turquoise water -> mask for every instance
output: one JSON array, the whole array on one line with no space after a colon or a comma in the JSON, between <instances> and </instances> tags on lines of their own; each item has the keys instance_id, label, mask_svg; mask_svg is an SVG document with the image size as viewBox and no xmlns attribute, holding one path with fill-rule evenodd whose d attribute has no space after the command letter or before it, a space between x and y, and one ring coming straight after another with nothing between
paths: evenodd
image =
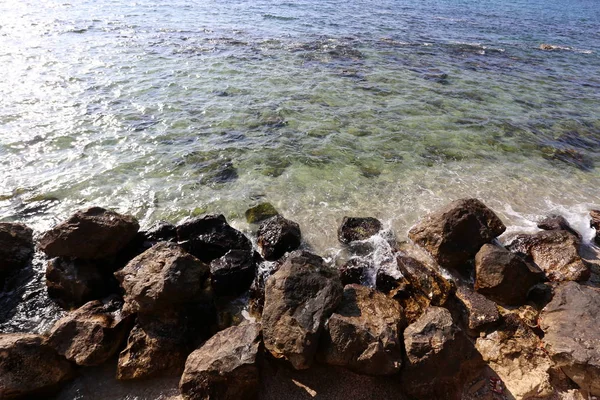
<instances>
[{"instance_id":1,"label":"turquoise water","mask_svg":"<svg viewBox=\"0 0 600 400\"><path fill-rule=\"evenodd\" d=\"M249 230L242 217L245 208L266 199L301 225L307 240L322 253L336 247L335 228L344 215L373 215L387 221L402 238L409 227L427 211L457 197L478 196L500 213L506 222L524 228L545 212L556 211L581 219L589 207L599 205L598 145L600 140L600 8L595 0L523 1L309 1L287 2L263 1L91 1L4 1L0 2L0 220L26 222L41 231L81 207L96 204L135 214L145 227L160 219L176 222L189 215L221 211L237 228ZM556 45L555 50L542 51L540 44Z\"/></svg>"}]
</instances>

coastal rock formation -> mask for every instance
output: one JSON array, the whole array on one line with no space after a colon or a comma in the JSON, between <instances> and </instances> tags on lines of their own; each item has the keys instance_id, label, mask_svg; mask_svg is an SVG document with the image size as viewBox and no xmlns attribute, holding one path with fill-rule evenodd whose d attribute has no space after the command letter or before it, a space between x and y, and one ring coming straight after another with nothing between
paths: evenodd
<instances>
[{"instance_id":1,"label":"coastal rock formation","mask_svg":"<svg viewBox=\"0 0 600 400\"><path fill-rule=\"evenodd\" d=\"M15 270L25 266L30 259L33 253L34 247L32 236L34 231L22 224L10 223L0 223L0 278Z\"/></svg>"},{"instance_id":2,"label":"coastal rock formation","mask_svg":"<svg viewBox=\"0 0 600 400\"><path fill-rule=\"evenodd\" d=\"M490 242L505 231L506 227L493 211L488 208L480 201L476 199L460 199L452 202L441 209L430 214L409 231L409 238L429 252L441 267L464 271L467 267L466 263L475 256L483 244Z\"/></svg>"},{"instance_id":3,"label":"coastal rock formation","mask_svg":"<svg viewBox=\"0 0 600 400\"><path fill-rule=\"evenodd\" d=\"M40 249L50 257L68 257L84 259L98 259L112 256L125 247L135 236L139 228L138 221L132 216L119 214L100 207L93 207L88 209L79 211L65 221L48 231L40 238L39 245Z\"/></svg>"},{"instance_id":4,"label":"coastal rock formation","mask_svg":"<svg viewBox=\"0 0 600 400\"><path fill-rule=\"evenodd\" d=\"M175 241L177 237L177 227L170 223L163 221L158 221L147 230L148 231L141 232L145 242L149 242L150 246L158 242L163 241Z\"/></svg>"},{"instance_id":5,"label":"coastal rock formation","mask_svg":"<svg viewBox=\"0 0 600 400\"><path fill-rule=\"evenodd\" d=\"M328 364L346 367L355 372L372 375L391 375L398 372L402 364L403 344L400 339L402 331L405 325L401 306L394 300L389 298L379 291L363 286L354 284L345 287L341 304L329 319L322 335L318 356L319 360Z\"/></svg>"},{"instance_id":6,"label":"coastal rock formation","mask_svg":"<svg viewBox=\"0 0 600 400\"><path fill-rule=\"evenodd\" d=\"M375 218L369 217L344 217L338 231L338 240L343 244L349 244L353 242L366 240L380 232L384 228L381 222Z\"/></svg>"},{"instance_id":7,"label":"coastal rock formation","mask_svg":"<svg viewBox=\"0 0 600 400\"><path fill-rule=\"evenodd\" d=\"M185 251L177 244L166 242L160 242L129 262L125 268L114 273L125 292L124 298L125 302L124 311L128 313L140 312L145 313L167 309L176 305L196 301L201 301L207 298L208 294L206 290L209 267L201 261Z\"/></svg>"},{"instance_id":8,"label":"coastal rock formation","mask_svg":"<svg viewBox=\"0 0 600 400\"><path fill-rule=\"evenodd\" d=\"M537 227L544 230L563 230L568 232L576 236L581 240L581 235L575 230L571 226L568 222L563 216L559 215L549 215L541 220L537 223Z\"/></svg>"},{"instance_id":9,"label":"coastal rock formation","mask_svg":"<svg viewBox=\"0 0 600 400\"><path fill-rule=\"evenodd\" d=\"M595 235L594 240L596 244L600 245L600 210L591 210L589 214L591 218L590 223L590 227L595 229L596 230L596 234Z\"/></svg>"},{"instance_id":10,"label":"coastal rock formation","mask_svg":"<svg viewBox=\"0 0 600 400\"><path fill-rule=\"evenodd\" d=\"M444 308L432 306L415 322L407 327L404 333L404 339L407 363L401 375L401 380L406 393L416 399L438 399L458 400L467 372L477 363L476 352L464 332L455 324L449 311Z\"/></svg>"},{"instance_id":11,"label":"coastal rock formation","mask_svg":"<svg viewBox=\"0 0 600 400\"><path fill-rule=\"evenodd\" d=\"M560 367L565 374L583 389L596 396L600 396L600 333L598 329L600 325L600 289L581 285L574 282L566 282L559 285L552 300L543 310L540 317L540 326L545 334L543 340L547 352L555 363Z\"/></svg>"},{"instance_id":12,"label":"coastal rock formation","mask_svg":"<svg viewBox=\"0 0 600 400\"><path fill-rule=\"evenodd\" d=\"M552 366L551 360L542 349L540 339L516 315L507 315L503 325L497 330L477 340L476 347L483 359L502 380L507 389L516 399L539 398L547 397L553 393L551 382L550 370Z\"/></svg>"},{"instance_id":13,"label":"coastal rock formation","mask_svg":"<svg viewBox=\"0 0 600 400\"><path fill-rule=\"evenodd\" d=\"M409 282L414 291L418 291L427 298L432 305L437 306L441 306L445 304L454 289L453 285L447 280L437 271L429 267L417 260L411 257L399 254L396 258L398 268L403 277Z\"/></svg>"},{"instance_id":14,"label":"coastal rock formation","mask_svg":"<svg viewBox=\"0 0 600 400\"><path fill-rule=\"evenodd\" d=\"M267 280L266 284L264 310L262 316L263 332L265 347L274 357L287 359L295 369L305 369L309 367L313 360L323 328L326 319L330 316L341 301L343 290L337 271L328 267L320 257L306 251L295 251L290 254L278 271Z\"/></svg>"},{"instance_id":15,"label":"coastal rock formation","mask_svg":"<svg viewBox=\"0 0 600 400\"><path fill-rule=\"evenodd\" d=\"M270 218L279 214L279 213L271 203L265 202L250 208L245 211L245 216L248 223L258 223L265 220Z\"/></svg>"},{"instance_id":16,"label":"coastal rock formation","mask_svg":"<svg viewBox=\"0 0 600 400\"><path fill-rule=\"evenodd\" d=\"M230 226L223 215L206 215L206 216L195 218L187 221L177 227L177 237L179 241L187 251L204 262L209 262L222 256L232 249L245 250L250 251L252 247L250 240L239 231Z\"/></svg>"},{"instance_id":17,"label":"coastal rock formation","mask_svg":"<svg viewBox=\"0 0 600 400\"><path fill-rule=\"evenodd\" d=\"M365 272L373 267L372 263L362 258L356 257L349 260L341 266L339 267L340 277L341 281L343 285L354 284L360 284L364 280Z\"/></svg>"},{"instance_id":18,"label":"coastal rock formation","mask_svg":"<svg viewBox=\"0 0 600 400\"><path fill-rule=\"evenodd\" d=\"M179 385L182 397L186 400L201 400L205 399L224 400L253 400L257 398L259 386L259 372L256 364L261 342L261 328L259 323L249 323L228 328L216 334L200 347L189 355L185 364L185 369Z\"/></svg>"},{"instance_id":19,"label":"coastal rock formation","mask_svg":"<svg viewBox=\"0 0 600 400\"><path fill-rule=\"evenodd\" d=\"M50 331L49 343L57 352L78 365L85 366L100 365L116 354L125 340L130 326L129 320L121 315L121 303L116 296L102 301L96 300L88 303L59 320Z\"/></svg>"},{"instance_id":20,"label":"coastal rock formation","mask_svg":"<svg viewBox=\"0 0 600 400\"><path fill-rule=\"evenodd\" d=\"M495 303L478 293L471 290L465 286L461 286L456 291L456 296L466 311L466 320L468 329L477 332L484 330L496 324L501 318Z\"/></svg>"},{"instance_id":21,"label":"coastal rock formation","mask_svg":"<svg viewBox=\"0 0 600 400\"><path fill-rule=\"evenodd\" d=\"M591 273L589 268L579 255L580 240L575 236L568 232L563 230L554 230L550 231L544 231L531 235L522 234L517 236L508 247L509 250L523 255L530 258L546 275L552 281L583 281L588 279Z\"/></svg>"},{"instance_id":22,"label":"coastal rock formation","mask_svg":"<svg viewBox=\"0 0 600 400\"><path fill-rule=\"evenodd\" d=\"M523 258L509 251L502 247L489 244L485 244L476 255L475 260L476 273L475 290L493 300L505 305L518 306L525 303L530 288L545 278L543 272L536 266L526 262Z\"/></svg>"},{"instance_id":23,"label":"coastal rock formation","mask_svg":"<svg viewBox=\"0 0 600 400\"><path fill-rule=\"evenodd\" d=\"M58 389L60 384L70 379L74 374L72 366L65 358L61 356L49 345L44 337L31 334L0 334L0 399L28 398L50 394Z\"/></svg>"},{"instance_id":24,"label":"coastal rock formation","mask_svg":"<svg viewBox=\"0 0 600 400\"><path fill-rule=\"evenodd\" d=\"M55 258L48 261L45 276L49 296L64 308L78 307L91 300L99 299L106 296L118 287L118 283L110 271L99 261L84 260L61 258Z\"/></svg>"},{"instance_id":25,"label":"coastal rock formation","mask_svg":"<svg viewBox=\"0 0 600 400\"><path fill-rule=\"evenodd\" d=\"M258 254L255 255L253 252L244 250L232 250L220 258L213 260L210 265L211 283L215 294L219 296L233 296L240 295L249 288L255 278Z\"/></svg>"},{"instance_id":26,"label":"coastal rock formation","mask_svg":"<svg viewBox=\"0 0 600 400\"><path fill-rule=\"evenodd\" d=\"M276 215L263 222L260 226L257 233L257 243L262 255L266 260L273 261L279 259L287 252L295 250L301 245L301 232L298 224L279 215Z\"/></svg>"}]
</instances>

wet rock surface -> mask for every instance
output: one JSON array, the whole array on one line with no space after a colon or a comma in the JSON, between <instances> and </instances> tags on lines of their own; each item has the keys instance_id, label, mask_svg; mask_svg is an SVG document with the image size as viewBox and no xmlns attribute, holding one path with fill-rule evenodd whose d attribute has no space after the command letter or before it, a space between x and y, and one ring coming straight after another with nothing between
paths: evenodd
<instances>
[{"instance_id":1,"label":"wet rock surface","mask_svg":"<svg viewBox=\"0 0 600 400\"><path fill-rule=\"evenodd\" d=\"M135 237L139 227L138 221L133 216L123 215L98 207L94 207L79 211L65 221L45 233L39 240L39 248L50 257L70 257L84 259L99 259L112 256L125 247Z\"/></svg>"},{"instance_id":2,"label":"wet rock surface","mask_svg":"<svg viewBox=\"0 0 600 400\"><path fill-rule=\"evenodd\" d=\"M153 225L146 231L142 232L143 237L145 242L147 242L151 245L161 241L175 241L177 237L177 227L170 223L163 221L159 221Z\"/></svg>"},{"instance_id":3,"label":"wet rock surface","mask_svg":"<svg viewBox=\"0 0 600 400\"><path fill-rule=\"evenodd\" d=\"M166 242L160 242L129 262L126 267L114 273L125 293L125 303L124 310L128 313L142 312L144 313L167 309L176 305L208 299L211 294L207 291L209 267L204 263L184 250L177 244Z\"/></svg>"},{"instance_id":4,"label":"wet rock surface","mask_svg":"<svg viewBox=\"0 0 600 400\"><path fill-rule=\"evenodd\" d=\"M57 352L78 365L87 366L100 365L116 354L120 349L126 338L131 325L131 318L124 318L121 313L122 302L116 296L102 301L96 300L88 303L59 320L50 331L48 342Z\"/></svg>"},{"instance_id":5,"label":"wet rock surface","mask_svg":"<svg viewBox=\"0 0 600 400\"><path fill-rule=\"evenodd\" d=\"M338 240L343 244L349 244L353 242L366 240L380 232L383 228L383 224L375 218L369 217L344 217L338 231Z\"/></svg>"},{"instance_id":6,"label":"wet rock surface","mask_svg":"<svg viewBox=\"0 0 600 400\"><path fill-rule=\"evenodd\" d=\"M452 268L462 271L467 269L466 263L473 258L482 245L490 242L505 231L506 227L493 211L488 208L480 201L476 199L461 199L453 202L439 210L428 215L409 231L409 238L418 245L424 248L429 252L439 265L445 268Z\"/></svg>"},{"instance_id":7,"label":"wet rock surface","mask_svg":"<svg viewBox=\"0 0 600 400\"><path fill-rule=\"evenodd\" d=\"M405 324L402 309L398 302L389 298L382 293L364 286L353 284L345 287L341 304L328 320L322 336L319 350L318 359L327 364L347 367L355 372L372 375L391 375L398 372L402 364L403 344L400 338Z\"/></svg>"},{"instance_id":8,"label":"wet rock surface","mask_svg":"<svg viewBox=\"0 0 600 400\"><path fill-rule=\"evenodd\" d=\"M545 230L563 230L568 232L572 234L581 239L581 235L575 230L571 226L568 222L563 216L559 215L550 215L540 220L537 224L538 228Z\"/></svg>"},{"instance_id":9,"label":"wet rock surface","mask_svg":"<svg viewBox=\"0 0 600 400\"><path fill-rule=\"evenodd\" d=\"M327 266L320 257L308 252L297 251L290 254L278 271L267 280L266 284L264 310L262 315L263 333L265 347L274 357L287 359L295 369L307 369L312 363L326 319L330 316L341 301L343 289L337 271Z\"/></svg>"},{"instance_id":10,"label":"wet rock surface","mask_svg":"<svg viewBox=\"0 0 600 400\"><path fill-rule=\"evenodd\" d=\"M187 251L204 262L209 262L224 255L229 251L233 249L244 250L251 250L252 246L250 240L239 231L230 226L223 215L205 215L207 216L192 219L183 223L177 227L177 237L179 241Z\"/></svg>"},{"instance_id":11,"label":"wet rock surface","mask_svg":"<svg viewBox=\"0 0 600 400\"><path fill-rule=\"evenodd\" d=\"M277 215L268 219L261 224L257 233L257 240L258 246L262 255L266 260L273 261L279 259L287 252L295 250L301 245L301 232L298 224L279 215Z\"/></svg>"},{"instance_id":12,"label":"wet rock surface","mask_svg":"<svg viewBox=\"0 0 600 400\"><path fill-rule=\"evenodd\" d=\"M340 277L341 281L343 285L354 284L361 284L365 277L365 272L369 269L373 268L373 264L361 258L352 258L339 267Z\"/></svg>"},{"instance_id":13,"label":"wet rock surface","mask_svg":"<svg viewBox=\"0 0 600 400\"><path fill-rule=\"evenodd\" d=\"M476 276L475 281L475 290L489 298L502 304L516 306L526 303L528 293L532 286L544 279L544 274L538 267L527 262L520 256L509 251L502 247L489 244L484 244L476 256L475 261Z\"/></svg>"},{"instance_id":14,"label":"wet rock surface","mask_svg":"<svg viewBox=\"0 0 600 400\"><path fill-rule=\"evenodd\" d=\"M0 223L0 278L8 274L17 269L24 267L32 257L34 249L33 238L33 231L23 224L9 223Z\"/></svg>"},{"instance_id":15,"label":"wet rock surface","mask_svg":"<svg viewBox=\"0 0 600 400\"><path fill-rule=\"evenodd\" d=\"M582 259L579 253L580 241L577 237L566 231L562 230L553 230L551 231L544 231L531 235L520 234L512 241L508 247L509 250L530 258L546 275L552 281L582 281L587 280L590 276L591 272L588 266Z\"/></svg>"},{"instance_id":16,"label":"wet rock surface","mask_svg":"<svg viewBox=\"0 0 600 400\"><path fill-rule=\"evenodd\" d=\"M216 334L200 347L189 355L185 364L185 369L180 382L180 389L183 399L190 400L212 399L233 400L249 400L258 398L259 382L259 370L257 364L261 342L261 325L256 323L249 323L228 328Z\"/></svg>"},{"instance_id":17,"label":"wet rock surface","mask_svg":"<svg viewBox=\"0 0 600 400\"><path fill-rule=\"evenodd\" d=\"M270 218L279 214L275 207L270 203L264 202L250 208L245 211L245 216L248 223L258 223Z\"/></svg>"},{"instance_id":18,"label":"wet rock surface","mask_svg":"<svg viewBox=\"0 0 600 400\"><path fill-rule=\"evenodd\" d=\"M74 376L74 372L71 363L61 356L49 345L44 337L31 334L0 334L0 399L32 398L49 395L59 389L59 385Z\"/></svg>"},{"instance_id":19,"label":"wet rock surface","mask_svg":"<svg viewBox=\"0 0 600 400\"><path fill-rule=\"evenodd\" d=\"M210 265L211 280L211 284L215 294L219 296L234 296L239 295L249 289L256 275L257 262L260 258L258 255L250 251L242 250L232 250L220 258L212 261Z\"/></svg>"},{"instance_id":20,"label":"wet rock surface","mask_svg":"<svg viewBox=\"0 0 600 400\"><path fill-rule=\"evenodd\" d=\"M596 396L600 396L600 334L598 328L600 324L600 289L581 285L574 282L567 282L560 285L557 289L553 299L543 310L540 316L540 325L545 334L543 340L547 352L555 363L563 370L565 374L583 389Z\"/></svg>"}]
</instances>

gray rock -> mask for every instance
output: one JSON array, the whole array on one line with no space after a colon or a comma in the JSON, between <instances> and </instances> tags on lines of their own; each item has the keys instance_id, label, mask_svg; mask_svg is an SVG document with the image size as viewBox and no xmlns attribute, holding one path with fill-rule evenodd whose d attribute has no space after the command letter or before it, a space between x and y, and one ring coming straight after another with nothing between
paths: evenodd
<instances>
[{"instance_id":1,"label":"gray rock","mask_svg":"<svg viewBox=\"0 0 600 400\"><path fill-rule=\"evenodd\" d=\"M17 269L24 267L31 258L34 250L34 246L32 237L33 231L23 224L9 223L0 223L0 277L8 274Z\"/></svg>"},{"instance_id":2,"label":"gray rock","mask_svg":"<svg viewBox=\"0 0 600 400\"><path fill-rule=\"evenodd\" d=\"M467 267L466 263L473 258L482 245L490 242L505 231L506 227L493 211L488 208L480 201L476 199L461 199L453 202L439 210L428 215L409 231L409 238L418 245L426 249L443 268L453 268L464 272Z\"/></svg>"},{"instance_id":3,"label":"gray rock","mask_svg":"<svg viewBox=\"0 0 600 400\"><path fill-rule=\"evenodd\" d=\"M403 344L400 338L401 333L405 325L402 309L398 302L373 289L361 285L353 284L345 287L342 301L340 305L329 319L321 339L321 345L317 356L319 360L325 363L349 368L355 372L371 375L391 375L398 372L402 364Z\"/></svg>"},{"instance_id":4,"label":"gray rock","mask_svg":"<svg viewBox=\"0 0 600 400\"><path fill-rule=\"evenodd\" d=\"M600 396L600 332L598 328L600 324L600 289L581 285L574 282L566 282L559 285L555 292L554 298L543 310L540 316L540 325L545 334L543 340L547 352L555 363L563 370L565 374L583 389L596 396Z\"/></svg>"},{"instance_id":5,"label":"gray rock","mask_svg":"<svg viewBox=\"0 0 600 400\"><path fill-rule=\"evenodd\" d=\"M66 221L61 223L45 233L39 241L39 248L50 257L70 257L84 259L98 259L113 256L126 246L135 237L139 227L138 221L133 216L123 215L98 207L94 207L84 210L78 211Z\"/></svg>"},{"instance_id":6,"label":"gray rock","mask_svg":"<svg viewBox=\"0 0 600 400\"><path fill-rule=\"evenodd\" d=\"M337 271L327 266L321 258L308 252L297 251L290 254L278 271L266 281L265 300L262 318L265 347L274 357L287 359L295 369L305 369L309 367L313 360L326 319L330 316L341 301L343 290Z\"/></svg>"},{"instance_id":7,"label":"gray rock","mask_svg":"<svg viewBox=\"0 0 600 400\"><path fill-rule=\"evenodd\" d=\"M273 261L277 260L288 252L295 250L301 245L301 232L298 224L279 215L276 215L263 222L260 226L257 233L257 243L262 255L266 260Z\"/></svg>"},{"instance_id":8,"label":"gray rock","mask_svg":"<svg viewBox=\"0 0 600 400\"><path fill-rule=\"evenodd\" d=\"M185 364L185 369L180 382L180 390L184 400L201 400L205 399L218 400L250 400L258 398L259 380L259 373L257 365L257 359L261 342L261 325L254 322L228 328L216 334L200 347L189 355Z\"/></svg>"}]
</instances>

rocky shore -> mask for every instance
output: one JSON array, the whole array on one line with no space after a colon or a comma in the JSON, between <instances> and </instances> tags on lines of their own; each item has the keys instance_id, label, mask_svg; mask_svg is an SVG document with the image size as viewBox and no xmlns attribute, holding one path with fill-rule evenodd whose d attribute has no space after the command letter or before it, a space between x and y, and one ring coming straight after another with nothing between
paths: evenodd
<instances>
[{"instance_id":1,"label":"rocky shore","mask_svg":"<svg viewBox=\"0 0 600 400\"><path fill-rule=\"evenodd\" d=\"M600 393L600 271L594 249L560 216L552 215L539 222L539 233L517 235L507 244L497 239L507 228L497 215L477 199L460 199L422 218L408 233L409 241L400 243L375 217L345 217L336 232L347 257L330 264L303 243L299 224L285 218L267 204L247 210L246 216L256 229L256 237L252 239L230 226L223 215L208 215L184 221L177 226L163 222L141 232L136 218L96 207L80 211L40 236L20 223L0 223L0 277L7 291L11 276L28 266L35 251L43 252L47 258L46 279L48 295L67 312L47 333L0 333L0 399L50 398L87 368L116 363L116 381L133 381L169 376L177 377L181 399L428 399L595 399ZM600 230L600 211L590 210L590 226Z\"/></svg>"}]
</instances>

